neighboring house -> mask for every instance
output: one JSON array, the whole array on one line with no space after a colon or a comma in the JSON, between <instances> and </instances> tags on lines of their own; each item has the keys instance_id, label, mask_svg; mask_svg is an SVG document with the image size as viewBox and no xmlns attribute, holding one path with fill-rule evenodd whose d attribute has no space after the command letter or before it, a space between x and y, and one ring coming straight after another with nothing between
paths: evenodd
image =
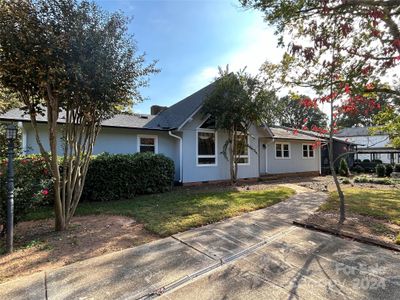
<instances>
[{"instance_id":1,"label":"neighboring house","mask_svg":"<svg viewBox=\"0 0 400 300\"><path fill-rule=\"evenodd\" d=\"M339 166L341 158L344 158L350 168L354 165L355 152L357 147L357 144L344 138L333 136L333 157L335 164L336 169ZM330 172L329 154L327 141L329 141L329 134L322 134L315 132L307 130L302 130L300 129L296 131L302 134L307 135L318 138L322 141L320 146L321 150L321 174L329 174ZM294 131L293 129L281 126L279 127Z\"/></svg>"},{"instance_id":2,"label":"neighboring house","mask_svg":"<svg viewBox=\"0 0 400 300\"><path fill-rule=\"evenodd\" d=\"M356 158L361 160L368 159L372 161L376 159L380 160L384 163L400 163L400 149L396 149L390 146L390 139L389 135L383 132L371 133L369 127L355 127L353 128L345 128L339 131L336 136L347 140L352 142L358 144Z\"/></svg>"},{"instance_id":3,"label":"neighboring house","mask_svg":"<svg viewBox=\"0 0 400 300\"><path fill-rule=\"evenodd\" d=\"M121 114L102 123L102 128L94 147L94 155L104 152L115 153L131 153L148 151L163 154L169 157L174 161L176 170L175 179L182 183L204 182L226 180L230 180L229 163L222 154L223 146L227 138L226 132L219 130L215 130L213 119L202 114L200 110L207 96L213 88L211 84L168 108L154 106L152 110L157 115L149 115L137 114L131 115ZM248 136L248 142L252 149L247 149L242 153L241 162L238 168L238 179L256 178L270 174L294 174L305 173L320 174L321 158L320 149L313 149L312 145L319 139L311 135L299 134L293 134L293 130L288 129L251 126ZM4 122L18 122L23 134L23 139L22 143L25 153L39 153L35 138L34 131L27 115L23 115L22 111L15 109L0 116L0 120ZM48 142L46 128L46 116L38 119L40 134L45 146L48 150ZM59 144L60 154L62 150L62 140ZM58 122L63 122L62 116Z\"/></svg>"}]
</instances>

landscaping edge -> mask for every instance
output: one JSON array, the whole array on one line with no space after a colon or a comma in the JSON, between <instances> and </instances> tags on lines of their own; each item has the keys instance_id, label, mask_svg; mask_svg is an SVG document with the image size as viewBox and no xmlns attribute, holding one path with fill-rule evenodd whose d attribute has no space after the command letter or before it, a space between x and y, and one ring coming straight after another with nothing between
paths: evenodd
<instances>
[{"instance_id":1,"label":"landscaping edge","mask_svg":"<svg viewBox=\"0 0 400 300\"><path fill-rule=\"evenodd\" d=\"M350 238L356 241L361 243L374 245L383 248L395 251L400 253L400 247L394 244L386 243L386 242L371 238L365 236L357 235L347 231L338 230L322 226L312 223L306 223L302 221L296 221L292 221L293 225L321 232L326 233L337 236L343 238Z\"/></svg>"}]
</instances>

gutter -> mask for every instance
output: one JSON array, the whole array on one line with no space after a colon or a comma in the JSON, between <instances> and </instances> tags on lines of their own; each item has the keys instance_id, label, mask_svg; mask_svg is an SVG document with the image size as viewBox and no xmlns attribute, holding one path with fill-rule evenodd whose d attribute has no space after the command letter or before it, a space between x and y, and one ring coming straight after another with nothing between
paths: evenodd
<instances>
[{"instance_id":1,"label":"gutter","mask_svg":"<svg viewBox=\"0 0 400 300\"><path fill-rule=\"evenodd\" d=\"M179 159L180 165L179 182L182 183L183 183L183 158L182 153L183 155L183 150L182 137L176 136L178 135L173 134L171 130L168 131L168 132L170 136L178 139L179 141Z\"/></svg>"}]
</instances>

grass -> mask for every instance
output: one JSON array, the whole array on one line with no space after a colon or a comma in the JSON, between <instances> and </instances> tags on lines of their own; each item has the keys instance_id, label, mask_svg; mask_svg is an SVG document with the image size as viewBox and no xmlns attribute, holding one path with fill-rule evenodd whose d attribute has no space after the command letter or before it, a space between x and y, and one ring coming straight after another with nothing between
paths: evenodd
<instances>
[{"instance_id":1,"label":"grass","mask_svg":"<svg viewBox=\"0 0 400 300\"><path fill-rule=\"evenodd\" d=\"M345 188L344 191L345 197L345 201L347 212L388 220L400 226L400 190L388 189L372 189L350 188ZM339 206L339 200L336 192L331 192L329 200L320 207L320 211L337 211Z\"/></svg>"},{"instance_id":2,"label":"grass","mask_svg":"<svg viewBox=\"0 0 400 300\"><path fill-rule=\"evenodd\" d=\"M284 187L277 187L263 190L237 191L201 191L179 190L162 194L140 196L130 200L124 200L109 202L102 202L80 203L77 209L76 215L108 214L130 216L143 223L146 229L161 236L168 236L191 228L208 224L241 214L241 213L251 211L270 206L288 198L295 193L292 189ZM25 220L35 220L53 217L53 211L49 208L43 208L29 214Z\"/></svg>"}]
</instances>

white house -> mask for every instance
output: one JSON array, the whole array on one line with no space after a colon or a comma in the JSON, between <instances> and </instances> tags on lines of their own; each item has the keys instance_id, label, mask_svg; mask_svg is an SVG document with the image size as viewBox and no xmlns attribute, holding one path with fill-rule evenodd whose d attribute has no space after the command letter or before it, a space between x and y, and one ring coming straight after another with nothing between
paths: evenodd
<instances>
[{"instance_id":1,"label":"white house","mask_svg":"<svg viewBox=\"0 0 400 300\"><path fill-rule=\"evenodd\" d=\"M354 127L352 128L345 128L339 131L336 136L354 143L358 144L356 158L362 160L367 159L372 160L376 159L380 160L384 163L400 163L400 149L396 149L390 146L390 139L389 135L384 132L380 132L372 133L368 127Z\"/></svg>"},{"instance_id":2,"label":"white house","mask_svg":"<svg viewBox=\"0 0 400 300\"><path fill-rule=\"evenodd\" d=\"M223 147L227 137L226 132L215 129L212 118L204 116L200 110L205 99L215 85L210 84L179 102L155 114L149 115L135 114L131 115L121 114L102 123L102 128L94 147L94 155L104 152L115 153L131 153L148 151L156 153L161 153L169 157L174 161L176 170L175 179L182 183L206 182L230 179L229 164L222 153ZM314 149L313 145L318 138L313 136L300 133L294 134L291 129L251 126L248 136L249 143L254 150L246 149L242 154L238 172L238 178L257 178L264 175L275 174L319 174L321 166L321 156L320 149ZM30 154L39 152L35 139L35 135L28 116L18 109L14 109L0 116L0 122L17 122L22 130L23 136L22 146L25 153ZM46 141L47 130L46 117L39 117L40 136ZM59 144L59 150L62 154L62 140ZM43 143L47 149L49 144ZM63 118L58 121L63 124Z\"/></svg>"}]
</instances>

